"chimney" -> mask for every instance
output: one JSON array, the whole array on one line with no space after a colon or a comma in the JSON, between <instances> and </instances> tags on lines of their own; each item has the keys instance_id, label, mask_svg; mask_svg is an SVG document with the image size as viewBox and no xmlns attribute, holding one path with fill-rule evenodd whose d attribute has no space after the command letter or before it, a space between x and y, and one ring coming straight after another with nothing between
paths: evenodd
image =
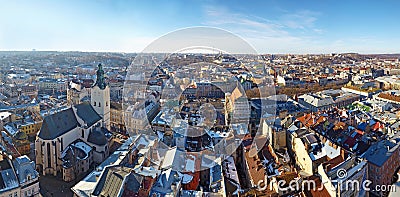
<instances>
[{"instance_id":1,"label":"chimney","mask_svg":"<svg viewBox=\"0 0 400 197\"><path fill-rule=\"evenodd\" d=\"M343 159L343 160L347 160L346 159L348 155L347 151L345 149L341 148L340 152L341 156Z\"/></svg>"},{"instance_id":2,"label":"chimney","mask_svg":"<svg viewBox=\"0 0 400 197\"><path fill-rule=\"evenodd\" d=\"M332 167L331 168L331 164L327 164L325 167L326 174L327 173L330 171L331 171Z\"/></svg>"}]
</instances>

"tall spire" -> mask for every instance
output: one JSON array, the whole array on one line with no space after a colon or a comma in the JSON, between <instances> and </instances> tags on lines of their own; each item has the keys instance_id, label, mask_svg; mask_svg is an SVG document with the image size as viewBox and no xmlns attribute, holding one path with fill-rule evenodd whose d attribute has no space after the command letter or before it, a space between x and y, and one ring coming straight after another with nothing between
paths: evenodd
<instances>
[{"instance_id":1,"label":"tall spire","mask_svg":"<svg viewBox=\"0 0 400 197\"><path fill-rule=\"evenodd\" d=\"M104 77L104 73L103 69L102 64L98 64L97 77L96 82L94 86L98 86L101 89L105 89L106 85L106 83Z\"/></svg>"}]
</instances>

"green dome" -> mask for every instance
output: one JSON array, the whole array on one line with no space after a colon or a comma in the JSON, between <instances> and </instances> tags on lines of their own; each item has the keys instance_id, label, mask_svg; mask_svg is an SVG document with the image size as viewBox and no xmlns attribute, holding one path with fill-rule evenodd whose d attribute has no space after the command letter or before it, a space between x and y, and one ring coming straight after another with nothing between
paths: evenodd
<instances>
[{"instance_id":1,"label":"green dome","mask_svg":"<svg viewBox=\"0 0 400 197\"><path fill-rule=\"evenodd\" d=\"M27 134L25 132L19 131L14 135L14 137L15 139L20 140L27 140L28 138Z\"/></svg>"}]
</instances>

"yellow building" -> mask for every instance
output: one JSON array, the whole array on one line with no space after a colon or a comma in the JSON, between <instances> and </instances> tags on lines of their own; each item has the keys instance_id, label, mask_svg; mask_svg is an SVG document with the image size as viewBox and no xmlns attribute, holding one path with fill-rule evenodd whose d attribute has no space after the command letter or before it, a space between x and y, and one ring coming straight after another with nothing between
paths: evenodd
<instances>
[{"instance_id":1,"label":"yellow building","mask_svg":"<svg viewBox=\"0 0 400 197\"><path fill-rule=\"evenodd\" d=\"M122 104L114 102L111 102L111 104L110 109L111 107L110 113L110 117L111 131L120 133L125 134L126 131L125 124L124 110L122 108Z\"/></svg>"},{"instance_id":2,"label":"yellow building","mask_svg":"<svg viewBox=\"0 0 400 197\"><path fill-rule=\"evenodd\" d=\"M30 152L30 144L28 140L28 137L26 133L19 131L13 137L13 143L16 148L21 155L28 155Z\"/></svg>"},{"instance_id":3,"label":"yellow building","mask_svg":"<svg viewBox=\"0 0 400 197\"><path fill-rule=\"evenodd\" d=\"M26 134L30 136L35 136L39 131L41 127L42 123L42 121L31 121L29 122L25 122L17 124L18 129Z\"/></svg>"}]
</instances>

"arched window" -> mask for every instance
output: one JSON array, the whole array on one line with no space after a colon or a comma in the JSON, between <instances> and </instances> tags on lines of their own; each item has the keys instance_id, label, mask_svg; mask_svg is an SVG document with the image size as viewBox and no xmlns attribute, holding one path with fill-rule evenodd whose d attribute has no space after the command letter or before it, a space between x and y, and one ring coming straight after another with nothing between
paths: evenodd
<instances>
[{"instance_id":1,"label":"arched window","mask_svg":"<svg viewBox=\"0 0 400 197\"><path fill-rule=\"evenodd\" d=\"M46 167L51 167L51 158L50 147L50 143L47 143L47 160L48 164L47 162L48 166Z\"/></svg>"},{"instance_id":2,"label":"arched window","mask_svg":"<svg viewBox=\"0 0 400 197\"><path fill-rule=\"evenodd\" d=\"M101 107L101 103L99 101L98 106L99 107Z\"/></svg>"},{"instance_id":3,"label":"arched window","mask_svg":"<svg viewBox=\"0 0 400 197\"><path fill-rule=\"evenodd\" d=\"M93 105L96 106L96 102L95 101Z\"/></svg>"},{"instance_id":4,"label":"arched window","mask_svg":"<svg viewBox=\"0 0 400 197\"><path fill-rule=\"evenodd\" d=\"M83 139L84 137L84 129L82 129L81 136Z\"/></svg>"}]
</instances>

